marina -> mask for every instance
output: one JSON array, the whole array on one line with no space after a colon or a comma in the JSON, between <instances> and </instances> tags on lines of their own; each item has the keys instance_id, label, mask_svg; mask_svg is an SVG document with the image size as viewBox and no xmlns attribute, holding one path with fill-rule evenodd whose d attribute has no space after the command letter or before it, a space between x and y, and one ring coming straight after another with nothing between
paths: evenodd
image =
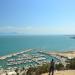
<instances>
[{"instance_id":1,"label":"marina","mask_svg":"<svg viewBox=\"0 0 75 75\"><path fill-rule=\"evenodd\" d=\"M10 66L10 68L14 67L12 68L17 67L22 67L29 68L30 66L35 67L39 65L43 65L41 64L49 62L47 63L49 63L51 59L51 57L47 55L39 53L40 50L41 52L41 49L37 50L39 49L29 49L18 53L10 54L11 55L2 56L0 59L1 66L4 68L9 68ZM43 51L45 51L44 49ZM1 63L2 62L4 63Z\"/></svg>"}]
</instances>

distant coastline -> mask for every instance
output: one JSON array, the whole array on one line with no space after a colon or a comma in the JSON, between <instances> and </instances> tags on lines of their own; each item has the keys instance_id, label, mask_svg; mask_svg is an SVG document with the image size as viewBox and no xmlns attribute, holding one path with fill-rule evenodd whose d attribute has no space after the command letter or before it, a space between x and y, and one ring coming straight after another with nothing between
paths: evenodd
<instances>
[{"instance_id":1,"label":"distant coastline","mask_svg":"<svg viewBox=\"0 0 75 75\"><path fill-rule=\"evenodd\" d=\"M69 38L74 39L75 39L75 36L73 36Z\"/></svg>"}]
</instances>

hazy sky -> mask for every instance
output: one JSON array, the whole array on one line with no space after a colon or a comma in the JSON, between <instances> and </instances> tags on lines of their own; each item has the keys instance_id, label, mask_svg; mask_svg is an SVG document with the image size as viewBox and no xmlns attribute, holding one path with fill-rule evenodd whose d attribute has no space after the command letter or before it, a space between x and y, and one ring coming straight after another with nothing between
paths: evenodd
<instances>
[{"instance_id":1,"label":"hazy sky","mask_svg":"<svg viewBox=\"0 0 75 75\"><path fill-rule=\"evenodd\" d=\"M0 34L20 34L33 35L37 34L35 35L42 35L57 34L75 34L75 0L0 0Z\"/></svg>"}]
</instances>

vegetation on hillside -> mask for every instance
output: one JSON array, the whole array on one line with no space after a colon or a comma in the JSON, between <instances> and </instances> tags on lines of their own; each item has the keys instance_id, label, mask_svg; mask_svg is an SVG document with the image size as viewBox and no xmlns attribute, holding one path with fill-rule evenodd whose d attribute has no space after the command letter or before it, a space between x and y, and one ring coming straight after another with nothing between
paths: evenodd
<instances>
[{"instance_id":1,"label":"vegetation on hillside","mask_svg":"<svg viewBox=\"0 0 75 75\"><path fill-rule=\"evenodd\" d=\"M70 69L75 70L75 58L71 59L66 62L69 64L66 65L66 69Z\"/></svg>"},{"instance_id":2,"label":"vegetation on hillside","mask_svg":"<svg viewBox=\"0 0 75 75\"><path fill-rule=\"evenodd\" d=\"M41 75L43 73L49 72L50 64L48 63L44 64L43 65L36 68L31 68L31 72L35 72L36 74L34 75ZM67 61L67 65L66 65L65 69L70 69L71 71L71 69L75 70L75 58L74 58L72 59L71 59ZM61 63L57 64L55 64L55 70L64 70L64 65Z\"/></svg>"}]
</instances>

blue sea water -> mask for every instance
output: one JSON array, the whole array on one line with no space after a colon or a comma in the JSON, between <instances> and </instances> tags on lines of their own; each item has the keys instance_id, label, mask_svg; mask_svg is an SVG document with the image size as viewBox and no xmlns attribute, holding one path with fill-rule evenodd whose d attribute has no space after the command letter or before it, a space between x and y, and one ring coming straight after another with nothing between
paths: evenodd
<instances>
[{"instance_id":1,"label":"blue sea water","mask_svg":"<svg viewBox=\"0 0 75 75\"><path fill-rule=\"evenodd\" d=\"M22 51L23 49L30 48L40 48L48 50L52 51L50 50L58 51L73 50L75 50L75 39L71 39L69 36L59 35L54 35L50 36L52 35L49 36L45 35L47 36L43 35L39 35L41 36L0 36L0 56L6 55L9 54L16 52Z\"/></svg>"}]
</instances>

